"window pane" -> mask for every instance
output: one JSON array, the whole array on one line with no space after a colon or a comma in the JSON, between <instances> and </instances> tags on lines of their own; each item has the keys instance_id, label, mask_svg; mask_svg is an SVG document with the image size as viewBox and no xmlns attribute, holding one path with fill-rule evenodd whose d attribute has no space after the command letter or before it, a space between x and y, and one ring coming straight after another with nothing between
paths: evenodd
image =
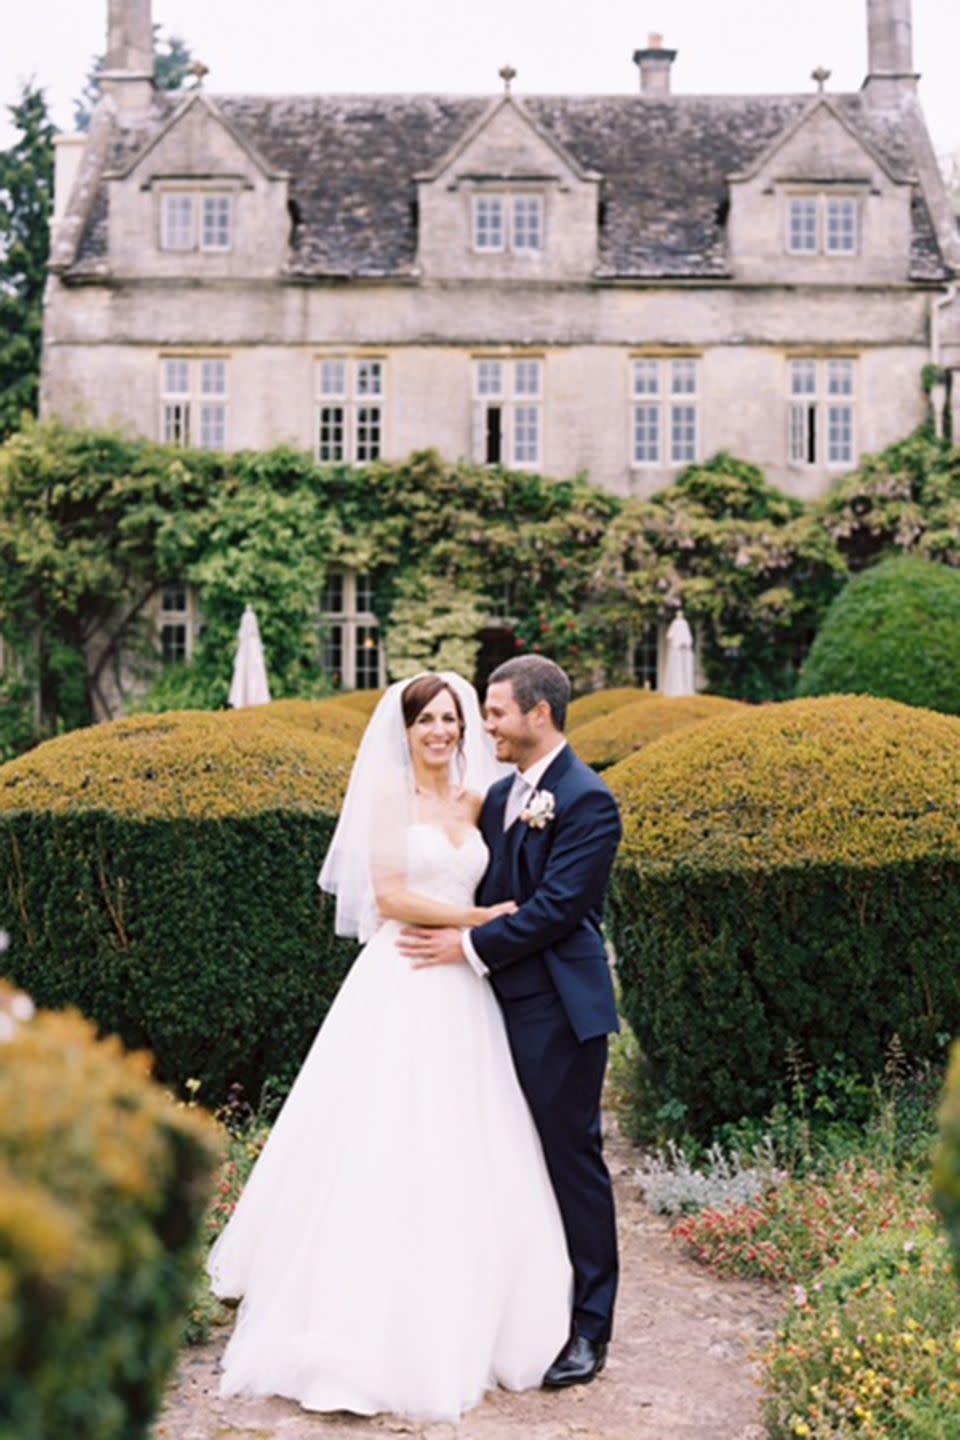
<instances>
[{"instance_id":1,"label":"window pane","mask_svg":"<svg viewBox=\"0 0 960 1440\"><path fill-rule=\"evenodd\" d=\"M514 410L514 463L518 465L536 463L539 457L539 408L535 406L517 406Z\"/></svg>"},{"instance_id":2,"label":"window pane","mask_svg":"<svg viewBox=\"0 0 960 1440\"><path fill-rule=\"evenodd\" d=\"M357 409L356 436L356 461L362 463L379 459L381 452L381 409L376 406L362 406Z\"/></svg>"},{"instance_id":3,"label":"window pane","mask_svg":"<svg viewBox=\"0 0 960 1440\"><path fill-rule=\"evenodd\" d=\"M503 443L502 410L500 406L487 406L485 413L485 448L484 455L486 464L500 464L503 457Z\"/></svg>"},{"instance_id":4,"label":"window pane","mask_svg":"<svg viewBox=\"0 0 960 1440\"><path fill-rule=\"evenodd\" d=\"M202 212L201 246L205 249L229 250L231 243L231 223L232 203L230 195L208 195L203 197Z\"/></svg>"},{"instance_id":5,"label":"window pane","mask_svg":"<svg viewBox=\"0 0 960 1440\"><path fill-rule=\"evenodd\" d=\"M168 194L163 196L162 209L162 247L169 250L191 250L194 244L194 223L193 196L186 194Z\"/></svg>"},{"instance_id":6,"label":"window pane","mask_svg":"<svg viewBox=\"0 0 960 1440\"><path fill-rule=\"evenodd\" d=\"M211 449L224 449L226 442L226 407L222 404L202 404L200 408L200 428L199 443L201 447Z\"/></svg>"},{"instance_id":7,"label":"window pane","mask_svg":"<svg viewBox=\"0 0 960 1440\"><path fill-rule=\"evenodd\" d=\"M827 253L840 254L851 254L857 251L857 201L851 198L827 198L827 222L826 245Z\"/></svg>"},{"instance_id":8,"label":"window pane","mask_svg":"<svg viewBox=\"0 0 960 1440\"><path fill-rule=\"evenodd\" d=\"M853 362L849 360L829 360L827 366L827 390L829 395L840 395L844 396L853 395L854 389Z\"/></svg>"},{"instance_id":9,"label":"window pane","mask_svg":"<svg viewBox=\"0 0 960 1440\"><path fill-rule=\"evenodd\" d=\"M696 458L696 442L697 438L696 407L691 405L673 405L671 409L671 462L675 464L692 463Z\"/></svg>"},{"instance_id":10,"label":"window pane","mask_svg":"<svg viewBox=\"0 0 960 1440\"><path fill-rule=\"evenodd\" d=\"M514 366L514 393L518 396L527 396L538 397L541 392L541 363L537 360L517 360Z\"/></svg>"},{"instance_id":11,"label":"window pane","mask_svg":"<svg viewBox=\"0 0 960 1440\"><path fill-rule=\"evenodd\" d=\"M657 463L660 459L660 411L658 405L648 404L634 406L634 463Z\"/></svg>"},{"instance_id":12,"label":"window pane","mask_svg":"<svg viewBox=\"0 0 960 1440\"><path fill-rule=\"evenodd\" d=\"M323 595L321 603L323 612L327 614L341 614L344 610L344 576L342 572L330 572L326 577Z\"/></svg>"},{"instance_id":13,"label":"window pane","mask_svg":"<svg viewBox=\"0 0 960 1440\"><path fill-rule=\"evenodd\" d=\"M320 408L319 421L318 459L322 462L333 462L342 461L345 457L345 409L341 406L324 406Z\"/></svg>"},{"instance_id":14,"label":"window pane","mask_svg":"<svg viewBox=\"0 0 960 1440\"><path fill-rule=\"evenodd\" d=\"M791 463L802 464L815 464L817 460L817 404L791 404L789 416L789 456Z\"/></svg>"},{"instance_id":15,"label":"window pane","mask_svg":"<svg viewBox=\"0 0 960 1440\"><path fill-rule=\"evenodd\" d=\"M189 402L166 403L163 408L163 425L162 438L164 443L174 445L190 445L190 407Z\"/></svg>"},{"instance_id":16,"label":"window pane","mask_svg":"<svg viewBox=\"0 0 960 1440\"><path fill-rule=\"evenodd\" d=\"M657 359L636 360L633 365L633 394L638 395L658 395L660 391L660 363Z\"/></svg>"},{"instance_id":17,"label":"window pane","mask_svg":"<svg viewBox=\"0 0 960 1440\"><path fill-rule=\"evenodd\" d=\"M380 668L379 661L379 643L377 626L357 625L356 630L355 659L356 689L378 689Z\"/></svg>"},{"instance_id":18,"label":"window pane","mask_svg":"<svg viewBox=\"0 0 960 1440\"><path fill-rule=\"evenodd\" d=\"M476 250L502 250L504 246L504 207L503 198L499 196L477 196L474 200L474 246Z\"/></svg>"},{"instance_id":19,"label":"window pane","mask_svg":"<svg viewBox=\"0 0 960 1440\"><path fill-rule=\"evenodd\" d=\"M790 393L795 396L816 395L817 391L817 369L815 360L795 360L790 362Z\"/></svg>"},{"instance_id":20,"label":"window pane","mask_svg":"<svg viewBox=\"0 0 960 1440\"><path fill-rule=\"evenodd\" d=\"M791 198L789 209L789 251L796 253L815 253L818 249L818 202L817 197Z\"/></svg>"},{"instance_id":21,"label":"window pane","mask_svg":"<svg viewBox=\"0 0 960 1440\"><path fill-rule=\"evenodd\" d=\"M365 361L357 361L356 374L356 392L358 396L381 396L383 392L383 363L377 360Z\"/></svg>"},{"instance_id":22,"label":"window pane","mask_svg":"<svg viewBox=\"0 0 960 1440\"><path fill-rule=\"evenodd\" d=\"M477 362L476 376L477 380L477 395L482 396L494 396L499 397L503 395L503 365L501 361L495 360L482 360Z\"/></svg>"},{"instance_id":23,"label":"window pane","mask_svg":"<svg viewBox=\"0 0 960 1440\"><path fill-rule=\"evenodd\" d=\"M187 596L185 582L177 581L163 586L161 601L161 607L164 612L184 612L187 608Z\"/></svg>"},{"instance_id":24,"label":"window pane","mask_svg":"<svg viewBox=\"0 0 960 1440\"><path fill-rule=\"evenodd\" d=\"M695 359L679 359L671 361L671 393L675 395L693 395L697 393L697 363Z\"/></svg>"},{"instance_id":25,"label":"window pane","mask_svg":"<svg viewBox=\"0 0 960 1440\"><path fill-rule=\"evenodd\" d=\"M512 248L517 251L542 249L543 241L543 202L541 196L519 196L514 198L513 207L513 225Z\"/></svg>"},{"instance_id":26,"label":"window pane","mask_svg":"<svg viewBox=\"0 0 960 1440\"><path fill-rule=\"evenodd\" d=\"M187 647L187 627L183 624L164 624L161 628L161 651L163 664L172 664L180 662L186 659Z\"/></svg>"},{"instance_id":27,"label":"window pane","mask_svg":"<svg viewBox=\"0 0 960 1440\"><path fill-rule=\"evenodd\" d=\"M324 631L322 640L321 665L324 671L336 686L343 684L344 638L344 626L335 624L330 626Z\"/></svg>"},{"instance_id":28,"label":"window pane","mask_svg":"<svg viewBox=\"0 0 960 1440\"><path fill-rule=\"evenodd\" d=\"M168 360L164 362L163 377L163 391L166 396L190 396L190 369L189 362L182 360Z\"/></svg>"},{"instance_id":29,"label":"window pane","mask_svg":"<svg viewBox=\"0 0 960 1440\"><path fill-rule=\"evenodd\" d=\"M323 360L320 365L320 392L321 396L346 397L346 363L342 360Z\"/></svg>"},{"instance_id":30,"label":"window pane","mask_svg":"<svg viewBox=\"0 0 960 1440\"><path fill-rule=\"evenodd\" d=\"M203 360L201 364L201 393L205 395L225 395L227 390L226 383L226 375L227 369L226 362L222 360Z\"/></svg>"},{"instance_id":31,"label":"window pane","mask_svg":"<svg viewBox=\"0 0 960 1440\"><path fill-rule=\"evenodd\" d=\"M854 460L853 441L853 407L849 405L829 405L827 417L827 463L832 466L852 465Z\"/></svg>"},{"instance_id":32,"label":"window pane","mask_svg":"<svg viewBox=\"0 0 960 1440\"><path fill-rule=\"evenodd\" d=\"M635 682L644 689L656 690L658 682L658 667L659 651L657 626L653 625L648 628L635 644L633 662Z\"/></svg>"},{"instance_id":33,"label":"window pane","mask_svg":"<svg viewBox=\"0 0 960 1440\"><path fill-rule=\"evenodd\" d=\"M356 589L356 609L358 613L368 613L373 611L373 588L372 577L368 574L358 574L355 581Z\"/></svg>"}]
</instances>

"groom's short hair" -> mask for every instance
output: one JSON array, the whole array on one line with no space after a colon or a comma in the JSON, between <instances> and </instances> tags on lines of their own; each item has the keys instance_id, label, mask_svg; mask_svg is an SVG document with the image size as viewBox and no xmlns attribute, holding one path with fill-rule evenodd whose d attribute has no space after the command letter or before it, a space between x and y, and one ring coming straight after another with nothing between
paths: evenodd
<instances>
[{"instance_id":1,"label":"groom's short hair","mask_svg":"<svg viewBox=\"0 0 960 1440\"><path fill-rule=\"evenodd\" d=\"M541 701L547 701L555 729L564 732L571 691L571 683L565 671L553 661L542 655L526 655L514 657L498 665L488 677L488 683L509 682L520 710L525 714Z\"/></svg>"}]
</instances>

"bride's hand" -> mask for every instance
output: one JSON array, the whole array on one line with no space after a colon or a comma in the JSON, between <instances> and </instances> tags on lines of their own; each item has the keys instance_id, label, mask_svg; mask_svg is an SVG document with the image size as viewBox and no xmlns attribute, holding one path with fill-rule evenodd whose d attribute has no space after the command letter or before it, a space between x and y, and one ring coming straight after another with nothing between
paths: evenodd
<instances>
[{"instance_id":1,"label":"bride's hand","mask_svg":"<svg viewBox=\"0 0 960 1440\"><path fill-rule=\"evenodd\" d=\"M518 905L512 899L494 905L483 907L477 907L475 913L477 917L473 923L478 926L485 924L502 917L517 914Z\"/></svg>"}]
</instances>

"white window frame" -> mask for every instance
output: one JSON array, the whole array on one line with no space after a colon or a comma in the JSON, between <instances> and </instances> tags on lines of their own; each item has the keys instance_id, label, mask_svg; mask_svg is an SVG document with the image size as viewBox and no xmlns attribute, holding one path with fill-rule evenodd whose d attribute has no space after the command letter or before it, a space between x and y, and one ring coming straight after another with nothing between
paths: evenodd
<instances>
[{"instance_id":1,"label":"white window frame","mask_svg":"<svg viewBox=\"0 0 960 1440\"><path fill-rule=\"evenodd\" d=\"M160 442L184 447L227 450L230 440L229 357L221 355L160 355L160 388L158 433Z\"/></svg>"},{"instance_id":2,"label":"white window frame","mask_svg":"<svg viewBox=\"0 0 960 1440\"><path fill-rule=\"evenodd\" d=\"M472 363L474 416L474 455L477 463L519 470L537 470L543 465L543 439L544 361L542 356L521 355L489 356L475 356ZM498 430L500 453L499 458L491 457L491 409L499 412Z\"/></svg>"},{"instance_id":3,"label":"white window frame","mask_svg":"<svg viewBox=\"0 0 960 1440\"><path fill-rule=\"evenodd\" d=\"M386 358L381 355L319 355L315 364L316 421L314 452L319 463L361 465L375 462L384 457L386 421Z\"/></svg>"},{"instance_id":4,"label":"white window frame","mask_svg":"<svg viewBox=\"0 0 960 1440\"><path fill-rule=\"evenodd\" d=\"M156 600L155 617L158 649L163 667L178 663L188 663L194 656L198 625L198 608L195 589L184 581L171 581L160 587ZM168 656L166 634L175 630L183 630L183 656Z\"/></svg>"},{"instance_id":5,"label":"white window frame","mask_svg":"<svg viewBox=\"0 0 960 1440\"><path fill-rule=\"evenodd\" d=\"M849 356L818 356L788 356L786 382L787 404L786 446L788 464L794 467L844 472L854 469L859 460L857 414L858 391L856 358Z\"/></svg>"},{"instance_id":6,"label":"white window frame","mask_svg":"<svg viewBox=\"0 0 960 1440\"><path fill-rule=\"evenodd\" d=\"M386 683L386 665L384 644L377 617L372 608L373 595L369 575L334 566L327 574L327 588L320 602L321 646L321 667L342 690L379 689ZM339 605L332 605L331 588L339 593ZM336 670L334 662L339 655L340 665ZM363 662L370 656L364 672Z\"/></svg>"},{"instance_id":7,"label":"white window frame","mask_svg":"<svg viewBox=\"0 0 960 1440\"><path fill-rule=\"evenodd\" d=\"M522 256L540 255L545 249L545 196L537 191L524 191L513 193L505 191L477 191L471 197L471 243L473 251L478 254L512 254ZM482 219L491 212L499 215L496 238L490 239L491 226Z\"/></svg>"},{"instance_id":8,"label":"white window frame","mask_svg":"<svg viewBox=\"0 0 960 1440\"><path fill-rule=\"evenodd\" d=\"M789 255L804 258L826 255L830 258L854 258L860 253L861 243L862 209L861 197L847 192L818 191L814 192L788 192L786 199L785 222L785 248ZM803 206L814 215L812 244L795 244L794 218L795 207ZM851 217L851 224L841 227L844 233L849 233L851 240L849 246L832 243L831 215L835 208L843 206Z\"/></svg>"},{"instance_id":9,"label":"white window frame","mask_svg":"<svg viewBox=\"0 0 960 1440\"><path fill-rule=\"evenodd\" d=\"M233 190L219 187L164 186L159 193L159 248L166 253L230 253L234 247L236 219L236 198ZM225 208L226 226L218 225L208 229L207 218L208 202ZM186 207L187 220L175 228L170 225L171 211L175 205ZM225 227L226 234L212 237L214 231L222 231ZM174 244L174 234L178 229L179 237Z\"/></svg>"},{"instance_id":10,"label":"white window frame","mask_svg":"<svg viewBox=\"0 0 960 1440\"><path fill-rule=\"evenodd\" d=\"M701 458L702 404L702 368L700 355L638 355L630 357L630 462L633 469L681 469L698 462Z\"/></svg>"}]
</instances>

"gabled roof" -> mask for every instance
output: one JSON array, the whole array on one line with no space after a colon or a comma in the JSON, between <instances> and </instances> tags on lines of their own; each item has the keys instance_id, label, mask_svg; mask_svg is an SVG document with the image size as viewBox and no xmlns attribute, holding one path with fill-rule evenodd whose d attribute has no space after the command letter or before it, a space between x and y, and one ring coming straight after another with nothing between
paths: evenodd
<instances>
[{"instance_id":1,"label":"gabled roof","mask_svg":"<svg viewBox=\"0 0 960 1440\"><path fill-rule=\"evenodd\" d=\"M894 183L907 183L916 177L897 173L886 156L875 147L863 130L862 126L858 128L840 106L828 94L817 94L811 98L806 106L742 172L728 178L739 181L751 179L767 167L781 149L785 147L820 110L825 110L851 137Z\"/></svg>"},{"instance_id":2,"label":"gabled roof","mask_svg":"<svg viewBox=\"0 0 960 1440\"><path fill-rule=\"evenodd\" d=\"M441 157L434 165L414 176L415 180L428 182L435 180L454 164L458 159L504 109L509 109L516 113L535 136L552 150L563 167L580 179L586 181L597 181L602 178L599 173L585 169L571 153L547 130L541 128L532 114L516 97L508 93L492 101L457 140L449 152Z\"/></svg>"},{"instance_id":3,"label":"gabled roof","mask_svg":"<svg viewBox=\"0 0 960 1440\"><path fill-rule=\"evenodd\" d=\"M190 92L176 104L169 115L156 126L145 143L133 152L128 151L121 159L116 169L105 171L105 179L124 179L145 160L170 132L183 121L191 109L201 108L229 133L231 137L248 159L269 179L289 179L288 173L274 170L253 145L249 136L236 127L207 93L198 89Z\"/></svg>"},{"instance_id":4,"label":"gabled roof","mask_svg":"<svg viewBox=\"0 0 960 1440\"><path fill-rule=\"evenodd\" d=\"M729 273L726 228L730 176L745 174L810 112L811 96L628 96L525 96L521 105L540 134L576 163L582 174L600 174L599 276L613 278L719 278ZM323 96L220 96L215 110L275 174L289 174L289 197L296 216L289 272L302 278L402 276L413 271L417 249L417 175L434 173L491 111L490 97L430 95ZM830 108L894 179L909 182L917 172L906 122L900 112L875 110L858 94L829 96ZM914 190L911 275L920 281L948 276L923 192ZM123 171L155 141L157 128L168 124L178 102L161 96L154 125L140 131L118 130L107 170ZM106 197L102 186L70 273L99 272L106 252Z\"/></svg>"}]
</instances>

